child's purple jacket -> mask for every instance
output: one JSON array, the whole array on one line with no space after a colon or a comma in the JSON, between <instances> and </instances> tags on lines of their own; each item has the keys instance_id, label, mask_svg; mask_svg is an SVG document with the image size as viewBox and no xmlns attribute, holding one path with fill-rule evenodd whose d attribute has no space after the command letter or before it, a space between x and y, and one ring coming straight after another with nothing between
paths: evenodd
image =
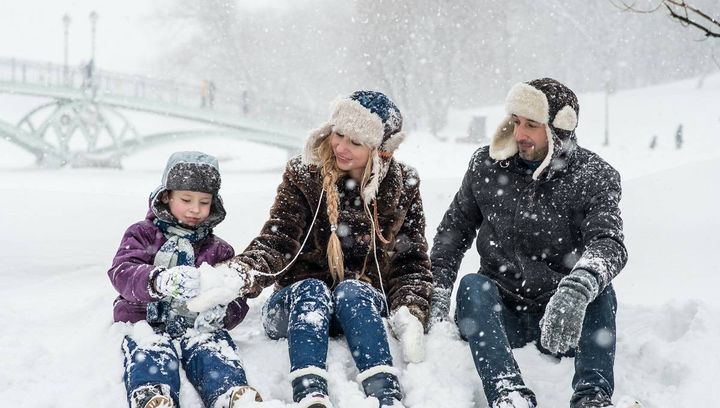
<instances>
[{"instance_id":1,"label":"child's purple jacket","mask_svg":"<svg viewBox=\"0 0 720 408\"><path fill-rule=\"evenodd\" d=\"M161 231L153 224L154 214L150 211L145 220L135 223L128 228L123 237L108 274L113 285L120 295L114 302L113 312L114 320L118 322L135 322L146 319L146 307L148 303L159 300L160 296L150 289L150 279L159 272L153 264L156 253L167 240ZM195 255L196 266L200 266L203 262L214 265L234 257L234 250L228 243L211 233L205 238L193 244ZM248 310L248 306L244 298L238 297L228 305L223 327L229 330L238 325L244 318Z\"/></svg>"}]
</instances>

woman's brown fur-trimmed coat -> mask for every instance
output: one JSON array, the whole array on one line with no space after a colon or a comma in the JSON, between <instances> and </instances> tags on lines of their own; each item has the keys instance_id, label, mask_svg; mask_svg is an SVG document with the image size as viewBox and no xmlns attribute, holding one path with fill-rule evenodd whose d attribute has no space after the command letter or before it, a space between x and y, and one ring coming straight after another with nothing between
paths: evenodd
<instances>
[{"instance_id":1,"label":"woman's brown fur-trimmed coat","mask_svg":"<svg viewBox=\"0 0 720 408\"><path fill-rule=\"evenodd\" d=\"M376 238L378 260L382 279L382 287L373 255L371 221L363 208L359 185L347 176L339 179L337 185L340 201L337 233L342 243L345 268L345 279L360 279L385 292L391 312L404 305L427 327L428 316L433 285L425 233L425 219L419 189L419 179L416 170L392 159L387 173L379 187L377 202L379 229L390 243L384 244ZM259 272L271 273L281 271L298 251L311 225L322 189L322 178L318 166L303 164L299 156L289 161L267 221L259 234L242 253L232 260L243 262ZM307 241L296 261L273 281L281 288L308 278L318 278L332 287L339 282L334 282L328 267L326 249L330 234L330 226L327 214L326 199L323 195L318 215ZM274 283L269 280L261 283L266 286Z\"/></svg>"}]
</instances>

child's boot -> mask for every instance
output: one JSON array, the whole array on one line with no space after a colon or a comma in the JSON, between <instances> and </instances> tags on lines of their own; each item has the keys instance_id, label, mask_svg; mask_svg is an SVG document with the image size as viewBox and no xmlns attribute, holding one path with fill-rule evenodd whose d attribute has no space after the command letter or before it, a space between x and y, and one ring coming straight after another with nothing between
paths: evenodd
<instances>
[{"instance_id":1,"label":"child's boot","mask_svg":"<svg viewBox=\"0 0 720 408\"><path fill-rule=\"evenodd\" d=\"M175 407L174 403L170 396L169 388L167 385L157 384L155 385L147 385L136 388L132 393L130 400L131 400L131 408L171 408Z\"/></svg>"},{"instance_id":2,"label":"child's boot","mask_svg":"<svg viewBox=\"0 0 720 408\"><path fill-rule=\"evenodd\" d=\"M230 403L229 408L240 408L244 402L248 402L252 401L257 402L262 402L263 400L259 392L254 388L248 385L244 385L246 386L233 387L232 392L230 396Z\"/></svg>"},{"instance_id":3,"label":"child's boot","mask_svg":"<svg viewBox=\"0 0 720 408\"><path fill-rule=\"evenodd\" d=\"M240 408L251 402L261 402L263 401L258 391L254 388L248 385L241 386L236 386L231 388L223 394L218 397L213 405L213 408ZM253 404L248 406L254 406Z\"/></svg>"}]
</instances>

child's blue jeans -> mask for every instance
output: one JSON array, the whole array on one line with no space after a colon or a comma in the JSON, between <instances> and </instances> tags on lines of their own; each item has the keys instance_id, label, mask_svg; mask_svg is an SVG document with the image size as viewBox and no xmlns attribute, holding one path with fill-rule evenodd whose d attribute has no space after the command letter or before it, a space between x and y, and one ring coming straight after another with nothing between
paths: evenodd
<instances>
[{"instance_id":1,"label":"child's blue jeans","mask_svg":"<svg viewBox=\"0 0 720 408\"><path fill-rule=\"evenodd\" d=\"M126 335L122 346L125 358L125 371L124 378L129 402L133 390L144 385L164 384L169 386L175 405L179 407L180 376L179 369L181 363L189 381L197 390L205 406L212 407L217 398L235 386L247 385L245 373L238 356L235 344L227 331L222 329L207 336L183 337L178 340L173 340L166 334L156 335L150 344ZM179 345L179 355L174 346Z\"/></svg>"}]
</instances>

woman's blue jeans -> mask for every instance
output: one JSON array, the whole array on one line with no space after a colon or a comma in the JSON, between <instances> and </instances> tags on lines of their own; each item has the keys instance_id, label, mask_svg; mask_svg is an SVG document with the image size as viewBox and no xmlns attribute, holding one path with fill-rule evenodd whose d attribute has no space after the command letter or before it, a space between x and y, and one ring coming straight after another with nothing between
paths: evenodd
<instances>
[{"instance_id":1,"label":"woman's blue jeans","mask_svg":"<svg viewBox=\"0 0 720 408\"><path fill-rule=\"evenodd\" d=\"M487 399L491 403L499 397L501 391L517 390L526 395L533 395L523 382L520 370L511 349L521 347L533 341L541 352L551 354L540 345L540 329L539 322L544 313L530 313L511 309L504 304L494 281L480 274L468 274L461 279L456 296L457 304L455 318L462 338L468 342L476 368L481 378ZM616 325L615 321L617 306L616 298L613 286L609 285L587 308L578 348L556 357L575 357L575 373L572 383L574 391L571 404L584 396L593 396L603 392L611 398L614 388L614 376L613 372L616 340Z\"/></svg>"},{"instance_id":2,"label":"woman's blue jeans","mask_svg":"<svg viewBox=\"0 0 720 408\"><path fill-rule=\"evenodd\" d=\"M326 369L326 361L329 337L344 333L351 353L360 372L379 365L392 366L392 359L382 318L385 306L383 295L373 287L363 282L355 280L342 281L332 292L325 283L317 279L307 279L295 283L276 292L272 295L263 308L263 322L266 333L271 339L288 338L291 371L312 367Z\"/></svg>"}]
</instances>

